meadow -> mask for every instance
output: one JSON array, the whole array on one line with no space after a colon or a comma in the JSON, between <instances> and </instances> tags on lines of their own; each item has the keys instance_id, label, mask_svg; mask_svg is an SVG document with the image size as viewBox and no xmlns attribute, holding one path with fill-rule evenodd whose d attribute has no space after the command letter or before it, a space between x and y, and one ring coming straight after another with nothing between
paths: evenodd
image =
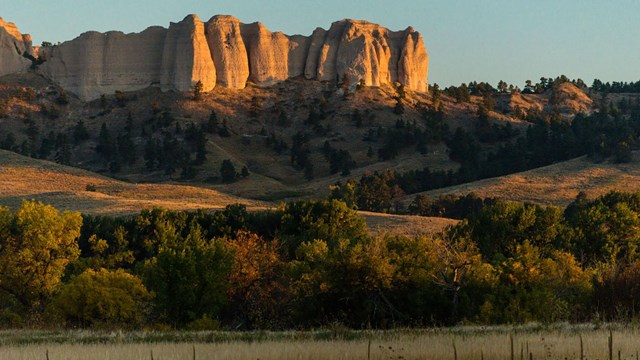
<instances>
[{"instance_id":1,"label":"meadow","mask_svg":"<svg viewBox=\"0 0 640 360\"><path fill-rule=\"evenodd\" d=\"M535 323L516 327L508 326L478 327L471 326L435 329L402 329L387 331L355 331L337 327L314 331L266 332L134 332L108 331L0 331L0 359L215 359L461 359L638 359L640 328L636 325L604 324L587 324L577 325L559 324L544 326Z\"/></svg>"}]
</instances>

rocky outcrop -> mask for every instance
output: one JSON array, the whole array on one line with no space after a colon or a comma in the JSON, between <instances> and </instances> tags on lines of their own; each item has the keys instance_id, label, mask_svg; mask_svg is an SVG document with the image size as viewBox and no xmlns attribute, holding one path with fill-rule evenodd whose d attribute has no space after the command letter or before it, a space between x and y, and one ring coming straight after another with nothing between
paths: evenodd
<instances>
[{"instance_id":1,"label":"rocky outcrop","mask_svg":"<svg viewBox=\"0 0 640 360\"><path fill-rule=\"evenodd\" d=\"M290 37L289 38L288 63L288 68L289 78L301 76L305 74L306 64L308 56L311 38L299 35L295 35Z\"/></svg>"},{"instance_id":2,"label":"rocky outcrop","mask_svg":"<svg viewBox=\"0 0 640 360\"><path fill-rule=\"evenodd\" d=\"M240 21L232 16L226 16L218 15L210 19L207 23L205 29L205 33L210 50L212 58L216 68L217 80L217 85L228 88L235 89L240 89L244 88L249 77L249 64L246 47L243 40L240 27Z\"/></svg>"},{"instance_id":3,"label":"rocky outcrop","mask_svg":"<svg viewBox=\"0 0 640 360\"><path fill-rule=\"evenodd\" d=\"M41 66L41 72L83 99L92 99L117 90L129 91L157 84L165 90L188 91L198 81L202 82L204 91L208 91L217 86L234 89L242 89L250 82L258 86L270 86L287 79L301 76L322 81L339 81L346 77L354 85L359 82L369 86L378 86L398 82L415 91L427 91L428 57L421 35L412 28L395 32L372 23L347 19L333 23L328 31L319 28L309 37L299 35L288 36L280 32L270 32L262 23L243 24L232 16L214 16L205 25L193 14L178 23L172 23L168 29L152 27L139 34L105 33L88 32L71 41L41 50L47 62Z\"/></svg>"},{"instance_id":4,"label":"rocky outcrop","mask_svg":"<svg viewBox=\"0 0 640 360\"><path fill-rule=\"evenodd\" d=\"M162 58L161 83L163 89L175 89L179 91L189 91L197 81L202 82L204 92L212 90L216 84L216 71L205 34L204 25L195 15L189 15L181 23L171 23L164 44L164 49Z\"/></svg>"},{"instance_id":5,"label":"rocky outcrop","mask_svg":"<svg viewBox=\"0 0 640 360\"><path fill-rule=\"evenodd\" d=\"M21 34L15 24L10 22L6 22L0 17L0 76L23 71L29 68L32 62L23 56L25 53L29 55L33 55L31 36L26 34Z\"/></svg>"},{"instance_id":6,"label":"rocky outcrop","mask_svg":"<svg viewBox=\"0 0 640 360\"><path fill-rule=\"evenodd\" d=\"M390 83L398 82L413 90L422 91L427 91L428 57L421 35L410 28L401 32L393 32L381 26L364 21L344 20L333 24L327 34L321 29L316 30L311 38L311 47L305 73L306 78L315 78L322 81L340 80L345 76L353 83L362 81L366 86L378 86ZM320 42L324 33L324 39L321 46ZM318 69L314 77L314 68Z\"/></svg>"},{"instance_id":7,"label":"rocky outcrop","mask_svg":"<svg viewBox=\"0 0 640 360\"><path fill-rule=\"evenodd\" d=\"M97 98L104 94L112 94L116 91L130 91L143 89L152 85L160 83L162 72L162 61L167 30L160 27L153 27L137 34L125 34L121 32L110 32L106 33L90 32L84 33L75 39L56 46L41 48L39 54L47 61L39 67L39 71L68 91L74 93L83 99L88 100Z\"/></svg>"},{"instance_id":8,"label":"rocky outcrop","mask_svg":"<svg viewBox=\"0 0 640 360\"><path fill-rule=\"evenodd\" d=\"M427 91L428 86L427 82L428 66L428 55L421 35L409 28L406 32L398 67L398 81L410 89L414 89L420 91Z\"/></svg>"},{"instance_id":9,"label":"rocky outcrop","mask_svg":"<svg viewBox=\"0 0 640 360\"><path fill-rule=\"evenodd\" d=\"M309 47L308 54L305 67L305 72L304 74L307 79L313 79L317 78L318 65L320 56L320 53L322 49L327 35L327 31L321 28L316 28L312 34L310 38L310 42Z\"/></svg>"},{"instance_id":10,"label":"rocky outcrop","mask_svg":"<svg viewBox=\"0 0 640 360\"><path fill-rule=\"evenodd\" d=\"M243 25L241 28L243 37L248 54L250 74L249 79L254 83L261 86L269 86L285 80L289 78L289 69L288 65L289 51L289 38L280 32L272 33L262 23L253 23L255 24Z\"/></svg>"}]
</instances>

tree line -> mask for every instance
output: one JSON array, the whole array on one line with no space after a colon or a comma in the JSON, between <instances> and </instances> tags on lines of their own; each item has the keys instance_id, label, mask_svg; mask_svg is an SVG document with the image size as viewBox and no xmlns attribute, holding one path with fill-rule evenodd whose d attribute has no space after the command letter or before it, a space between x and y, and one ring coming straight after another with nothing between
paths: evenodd
<instances>
[{"instance_id":1,"label":"tree line","mask_svg":"<svg viewBox=\"0 0 640 360\"><path fill-rule=\"evenodd\" d=\"M501 130L494 127L489 132L480 120L474 132L458 128L452 133L445 128L441 134L449 149L449 158L461 164L457 170L433 170L428 167L403 172L389 171L366 173L359 178L336 183L332 188L332 197L341 200L358 209L382 212L407 212L406 208L398 207L398 200L407 195L528 170L586 155L594 162L607 161L626 163L632 161L632 150L638 147L640 135L640 103L633 104L623 100L620 104L602 103L599 110L589 115L578 114L570 121L557 114L545 114L541 112L531 112L525 117L530 124L522 136L515 137L513 132L508 126ZM490 150L482 151L481 140L501 140ZM434 113L425 112L424 119L433 119ZM488 132L492 134L492 139L481 137Z\"/></svg>"},{"instance_id":2,"label":"tree line","mask_svg":"<svg viewBox=\"0 0 640 360\"><path fill-rule=\"evenodd\" d=\"M640 279L640 193L610 193L592 200L581 194L565 209L519 203L488 201L467 214L465 219L439 234L427 236L370 235L362 218L344 203L334 200L302 201L283 204L272 210L249 212L239 204L214 212L189 212L154 209L129 217L82 216L78 213L61 212L48 205L26 200L16 212L0 208L0 324L5 327L35 327L39 326L213 329L305 329L340 323L353 328L450 325L462 322L479 324L637 319L640 292L635 285Z\"/></svg>"}]
</instances>

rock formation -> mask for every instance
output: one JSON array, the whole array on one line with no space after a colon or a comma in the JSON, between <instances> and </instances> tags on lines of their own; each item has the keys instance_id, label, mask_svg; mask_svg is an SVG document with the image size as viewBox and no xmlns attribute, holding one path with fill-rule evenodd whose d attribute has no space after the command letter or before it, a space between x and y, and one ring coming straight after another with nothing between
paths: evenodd
<instances>
[{"instance_id":1,"label":"rock formation","mask_svg":"<svg viewBox=\"0 0 640 360\"><path fill-rule=\"evenodd\" d=\"M322 81L338 81L346 77L353 84L360 82L368 86L378 86L398 82L415 91L427 91L428 57L421 35L410 27L403 31L394 32L372 23L347 19L333 23L328 31L319 28L309 37L299 35L288 36L280 32L270 32L262 23L243 24L236 18L229 16L215 16L204 24L194 15L190 15L180 22L171 24L168 29L152 27L138 34L87 32L75 39L56 46L41 49L40 54L47 61L40 66L40 72L86 101L116 91L132 91L155 85L165 90L189 91L197 81L201 81L206 92L217 86L240 90L250 82L258 86L270 86L287 79L301 76ZM23 59L6 59L4 55L0 60L0 70L10 72L25 66ZM0 27L3 55L6 51L5 44L15 43L16 35L7 40L7 34L18 33L17 29L3 32ZM26 50L26 41L15 45ZM2 64L9 61L15 62L10 66Z\"/></svg>"},{"instance_id":2,"label":"rock formation","mask_svg":"<svg viewBox=\"0 0 640 360\"><path fill-rule=\"evenodd\" d=\"M24 57L23 54L33 55L32 43L30 35L25 34L21 34L15 24L10 22L6 22L0 17L0 76L23 71L27 69L31 65L31 61Z\"/></svg>"},{"instance_id":3,"label":"rock formation","mask_svg":"<svg viewBox=\"0 0 640 360\"><path fill-rule=\"evenodd\" d=\"M216 69L217 75L217 85L228 88L235 89L241 89L246 86L246 82L249 77L249 63L246 48L242 37L239 20L231 16L215 16L207 22L205 33L207 40Z\"/></svg>"},{"instance_id":4,"label":"rock formation","mask_svg":"<svg viewBox=\"0 0 640 360\"><path fill-rule=\"evenodd\" d=\"M189 91L195 82L201 81L203 85L203 91L211 91L216 86L216 71L205 34L204 25L195 15L189 15L181 23L171 23L164 44L164 49L162 59L161 82L163 89L175 89L181 91Z\"/></svg>"},{"instance_id":5,"label":"rock formation","mask_svg":"<svg viewBox=\"0 0 640 360\"><path fill-rule=\"evenodd\" d=\"M288 65L289 51L289 38L281 33L271 33L262 23L253 23L255 24L243 25L241 28L243 37L248 54L250 74L249 79L254 83L261 86L269 86L289 78L289 69Z\"/></svg>"}]
</instances>

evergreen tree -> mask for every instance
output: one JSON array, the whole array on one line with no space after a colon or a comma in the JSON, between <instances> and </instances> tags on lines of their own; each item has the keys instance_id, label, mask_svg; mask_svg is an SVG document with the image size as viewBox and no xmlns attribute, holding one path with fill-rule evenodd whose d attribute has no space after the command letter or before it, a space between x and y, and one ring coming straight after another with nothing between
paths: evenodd
<instances>
[{"instance_id":1,"label":"evergreen tree","mask_svg":"<svg viewBox=\"0 0 640 360\"><path fill-rule=\"evenodd\" d=\"M69 143L67 134L59 133L56 139L56 147L57 151L55 157L55 162L62 164L70 164L71 158L71 146Z\"/></svg>"},{"instance_id":2,"label":"evergreen tree","mask_svg":"<svg viewBox=\"0 0 640 360\"><path fill-rule=\"evenodd\" d=\"M206 158L207 151L206 149L207 139L204 133L202 132L198 132L198 134L196 138L196 154L195 163L196 165L200 165L204 163L206 161L207 157Z\"/></svg>"},{"instance_id":3,"label":"evergreen tree","mask_svg":"<svg viewBox=\"0 0 640 360\"><path fill-rule=\"evenodd\" d=\"M89 139L89 134L86 128L82 119L80 119L76 124L73 129L73 139L74 145L77 145L86 140Z\"/></svg>"},{"instance_id":4,"label":"evergreen tree","mask_svg":"<svg viewBox=\"0 0 640 360\"><path fill-rule=\"evenodd\" d=\"M100 131L98 140L98 144L96 148L96 152L101 155L102 159L106 162L112 160L115 150L115 148L112 136L106 124L107 123L103 123Z\"/></svg>"},{"instance_id":5,"label":"evergreen tree","mask_svg":"<svg viewBox=\"0 0 640 360\"><path fill-rule=\"evenodd\" d=\"M202 95L204 88L202 81L200 81L200 80L195 83L193 87L193 98L195 101L199 101L202 99Z\"/></svg>"},{"instance_id":6,"label":"evergreen tree","mask_svg":"<svg viewBox=\"0 0 640 360\"><path fill-rule=\"evenodd\" d=\"M47 159L53 150L55 145L55 136L53 132L54 131L50 132L48 136L43 138L41 141L41 145L38 151L38 158L43 159Z\"/></svg>"},{"instance_id":7,"label":"evergreen tree","mask_svg":"<svg viewBox=\"0 0 640 360\"><path fill-rule=\"evenodd\" d=\"M217 132L218 130L219 123L218 118L216 111L212 109L209 117L205 127L205 131L208 133L213 134Z\"/></svg>"},{"instance_id":8,"label":"evergreen tree","mask_svg":"<svg viewBox=\"0 0 640 360\"><path fill-rule=\"evenodd\" d=\"M243 168L241 170L241 176L244 178L248 177L250 174L249 170L248 170L247 166L243 166Z\"/></svg>"},{"instance_id":9,"label":"evergreen tree","mask_svg":"<svg viewBox=\"0 0 640 360\"><path fill-rule=\"evenodd\" d=\"M225 159L222 163L220 168L220 172L221 178L223 183L229 183L234 182L237 178L238 173L237 175L235 168L233 164L230 159Z\"/></svg>"}]
</instances>

